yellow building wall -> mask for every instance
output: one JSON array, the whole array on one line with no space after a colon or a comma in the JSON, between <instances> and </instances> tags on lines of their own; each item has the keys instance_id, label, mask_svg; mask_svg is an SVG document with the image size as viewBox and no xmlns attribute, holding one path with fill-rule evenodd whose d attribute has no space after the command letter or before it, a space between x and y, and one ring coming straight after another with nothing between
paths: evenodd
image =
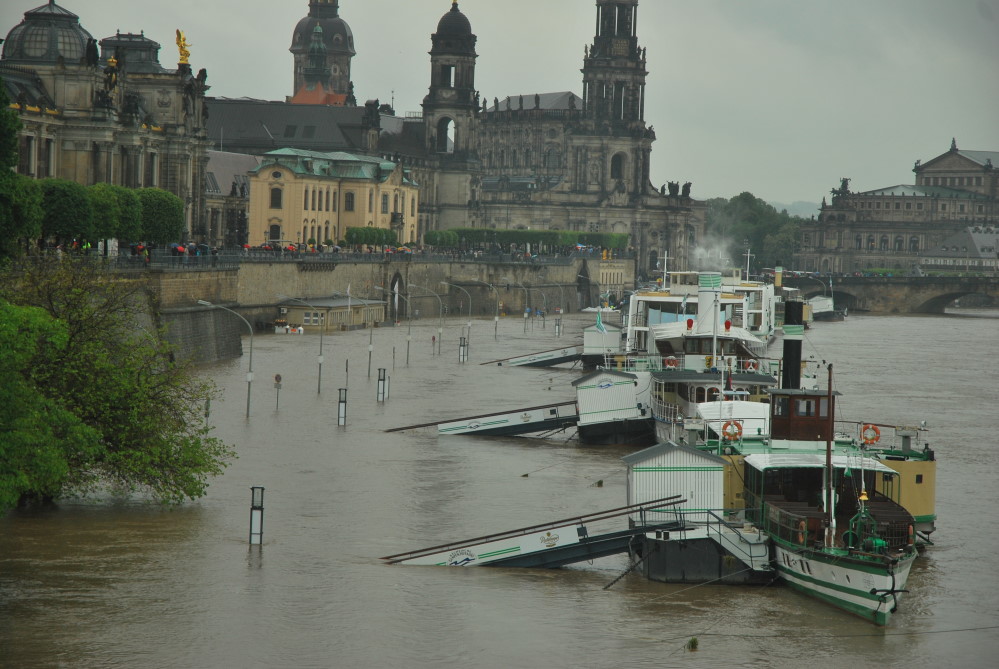
<instances>
[{"instance_id":1,"label":"yellow building wall","mask_svg":"<svg viewBox=\"0 0 999 669\"><path fill-rule=\"evenodd\" d=\"M325 178L321 176L297 174L282 165L267 165L250 177L249 244L258 246L277 239L295 243L304 243L314 237L320 245L328 239L336 242L343 239L348 227L372 227L395 230L400 244L416 242L419 204L419 189L415 186L403 183L402 170L397 167L385 182L354 179ZM271 191L276 188L281 190L281 208L272 207ZM404 224L402 228L392 226L392 213L402 213ZM352 197L353 208L347 208Z\"/></svg>"}]
</instances>

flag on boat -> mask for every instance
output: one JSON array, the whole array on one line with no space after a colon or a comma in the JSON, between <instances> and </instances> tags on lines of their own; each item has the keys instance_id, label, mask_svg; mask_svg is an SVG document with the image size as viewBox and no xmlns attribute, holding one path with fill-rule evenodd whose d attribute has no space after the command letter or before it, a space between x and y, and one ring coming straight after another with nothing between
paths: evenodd
<instances>
[{"instance_id":1,"label":"flag on boat","mask_svg":"<svg viewBox=\"0 0 999 669\"><path fill-rule=\"evenodd\" d=\"M603 334L607 333L606 329L602 322L601 312L598 308L596 319L596 327L597 331Z\"/></svg>"}]
</instances>

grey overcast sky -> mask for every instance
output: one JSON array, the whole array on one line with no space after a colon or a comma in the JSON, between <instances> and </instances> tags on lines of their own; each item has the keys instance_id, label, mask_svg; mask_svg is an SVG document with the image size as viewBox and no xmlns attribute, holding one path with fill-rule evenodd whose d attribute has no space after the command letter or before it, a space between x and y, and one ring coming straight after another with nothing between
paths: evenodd
<instances>
[{"instance_id":1,"label":"grey overcast sky","mask_svg":"<svg viewBox=\"0 0 999 669\"><path fill-rule=\"evenodd\" d=\"M647 120L656 130L652 169L652 182L691 181L695 198L731 197L746 190L770 202L818 201L845 176L857 191L913 182L912 165L948 151L952 136L963 150L999 150L999 0L642 0L639 5L639 41L648 49ZM175 28L183 29L191 45L191 66L209 70L210 95L278 100L292 93L292 60L289 51L294 24L308 13L308 0L167 0L59 0L97 40L121 32L143 32L161 44L160 62L169 68L176 66ZM583 50L595 33L594 0L461 0L460 5L478 37L477 87L486 98L570 90L580 93ZM451 0L340 0L340 14L352 28L357 52L351 71L359 99L394 100L397 112L417 111L428 86L430 36ZM2 0L0 30L4 34L44 0Z\"/></svg>"}]
</instances>

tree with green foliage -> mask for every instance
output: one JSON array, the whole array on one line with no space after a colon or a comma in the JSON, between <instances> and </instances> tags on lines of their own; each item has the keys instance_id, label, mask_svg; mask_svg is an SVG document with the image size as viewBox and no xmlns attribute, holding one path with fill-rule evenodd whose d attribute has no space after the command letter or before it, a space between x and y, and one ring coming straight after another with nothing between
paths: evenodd
<instances>
[{"instance_id":1,"label":"tree with green foliage","mask_svg":"<svg viewBox=\"0 0 999 669\"><path fill-rule=\"evenodd\" d=\"M29 246L31 242L41 237L44 212L42 205L43 199L42 189L39 182L29 177L3 170L0 174L0 260L12 258L22 254Z\"/></svg>"},{"instance_id":2,"label":"tree with green foliage","mask_svg":"<svg viewBox=\"0 0 999 669\"><path fill-rule=\"evenodd\" d=\"M119 214L118 225L115 235L118 240L126 244L133 242L142 241L142 206L136 190L119 186L110 186L116 196Z\"/></svg>"},{"instance_id":3,"label":"tree with green foliage","mask_svg":"<svg viewBox=\"0 0 999 669\"><path fill-rule=\"evenodd\" d=\"M167 191L156 188L146 188L136 191L141 205L142 235L145 241L161 244L182 240L185 232L184 210L183 203L180 198Z\"/></svg>"},{"instance_id":4,"label":"tree with green foliage","mask_svg":"<svg viewBox=\"0 0 999 669\"><path fill-rule=\"evenodd\" d=\"M10 101L2 77L0 77L0 173L15 169L18 164L19 155L18 148L18 134L22 125L16 112L9 107Z\"/></svg>"},{"instance_id":5,"label":"tree with green foliage","mask_svg":"<svg viewBox=\"0 0 999 669\"><path fill-rule=\"evenodd\" d=\"M733 260L744 252L747 240L754 256L751 268L773 267L781 263L789 263L797 248L801 218L791 216L785 211L779 212L771 205L747 192L727 200L718 198L707 201L706 236L727 245Z\"/></svg>"},{"instance_id":6,"label":"tree with green foliage","mask_svg":"<svg viewBox=\"0 0 999 669\"><path fill-rule=\"evenodd\" d=\"M35 180L13 172L18 163L18 133L22 127L16 111L9 108L9 100L2 78L0 78L0 260L8 259L16 256L41 234L41 223L43 214L41 189Z\"/></svg>"},{"instance_id":7,"label":"tree with green foliage","mask_svg":"<svg viewBox=\"0 0 999 669\"><path fill-rule=\"evenodd\" d=\"M0 299L23 309L0 314L0 354L6 379L17 378L18 384L2 389L6 414L0 430L6 433L0 457L0 481L4 487L3 501L9 504L11 497L43 499L106 490L147 493L159 500L176 503L205 495L209 478L220 475L235 451L212 435L201 409L217 392L213 385L197 376L193 367L175 360L168 346L138 323L148 302L142 277L125 279L108 273L101 263L68 255L36 258L0 275ZM38 432L52 443L50 451L37 454L30 452L39 415L52 421L48 431ZM24 476L17 472L36 456L46 458Z\"/></svg>"},{"instance_id":8,"label":"tree with green foliage","mask_svg":"<svg viewBox=\"0 0 999 669\"><path fill-rule=\"evenodd\" d=\"M41 187L43 196L42 203L44 214L42 221L42 236L47 239L52 239L59 243L71 240L93 240L93 215L87 188L73 181L52 178L41 180Z\"/></svg>"},{"instance_id":9,"label":"tree with green foliage","mask_svg":"<svg viewBox=\"0 0 999 669\"><path fill-rule=\"evenodd\" d=\"M100 449L98 434L60 403L48 397L35 374L39 360L64 350L69 342L67 328L39 308L14 306L0 299L0 374L4 380L0 388L0 512L12 507L27 497L53 498L59 495L71 474L71 467L88 464Z\"/></svg>"},{"instance_id":10,"label":"tree with green foliage","mask_svg":"<svg viewBox=\"0 0 999 669\"><path fill-rule=\"evenodd\" d=\"M114 186L106 183L98 183L87 188L87 194L93 215L92 233L95 240L109 240L117 237L120 224L121 212L119 204L119 199Z\"/></svg>"}]
</instances>

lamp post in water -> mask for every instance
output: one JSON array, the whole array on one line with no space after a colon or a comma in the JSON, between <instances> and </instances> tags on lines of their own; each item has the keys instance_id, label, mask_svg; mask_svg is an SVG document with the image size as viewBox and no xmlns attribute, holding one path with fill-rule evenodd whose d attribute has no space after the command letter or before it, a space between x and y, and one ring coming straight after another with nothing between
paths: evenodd
<instances>
[{"instance_id":1,"label":"lamp post in water","mask_svg":"<svg viewBox=\"0 0 999 669\"><path fill-rule=\"evenodd\" d=\"M410 283L408 287L422 289L434 295L439 300L439 323L437 341L438 339L438 356L441 352L441 348L443 325L443 300L439 294L425 287Z\"/></svg>"},{"instance_id":2,"label":"lamp post in water","mask_svg":"<svg viewBox=\"0 0 999 669\"><path fill-rule=\"evenodd\" d=\"M494 340L498 340L499 296L498 291L493 284L478 280L471 280L475 283L480 283L489 287L495 294L495 303L494 326Z\"/></svg>"},{"instance_id":3,"label":"lamp post in water","mask_svg":"<svg viewBox=\"0 0 999 669\"><path fill-rule=\"evenodd\" d=\"M324 310L320 325L319 351L317 360L318 362L318 373L317 394L321 394L322 372L322 367L324 359L323 352L323 337L326 326L326 313ZM314 310L318 317L318 308L304 300L293 298L279 294L277 297L286 301L296 302L304 305Z\"/></svg>"},{"instance_id":4,"label":"lamp post in water","mask_svg":"<svg viewBox=\"0 0 999 669\"><path fill-rule=\"evenodd\" d=\"M335 295L339 295L348 299L348 315L351 325L353 320L350 304L350 299L356 299L361 302L364 307L363 325L366 321L369 310L369 301L362 298L353 297L348 293L343 293L336 291L330 291ZM368 378L371 378L371 370L373 350L373 326L369 331L368 362ZM373 323L374 325L374 316L373 318Z\"/></svg>"},{"instance_id":5,"label":"lamp post in water","mask_svg":"<svg viewBox=\"0 0 999 669\"><path fill-rule=\"evenodd\" d=\"M246 418L248 419L250 415L251 392L253 375L253 329L249 322L241 315L232 309L203 300L197 300L197 304L213 308L221 309L235 315L247 325L250 335L250 341L247 378L247 389Z\"/></svg>"},{"instance_id":6,"label":"lamp post in water","mask_svg":"<svg viewBox=\"0 0 999 669\"><path fill-rule=\"evenodd\" d=\"M460 286L445 281L441 281L440 284L456 288L465 293L468 298L468 320L467 324L468 332L468 338L470 341L470 333L472 322L472 299L469 292Z\"/></svg>"},{"instance_id":7,"label":"lamp post in water","mask_svg":"<svg viewBox=\"0 0 999 669\"><path fill-rule=\"evenodd\" d=\"M412 308L409 298L396 291L392 291L381 286L375 286L376 289L385 293L390 296L400 298L406 301L407 305L408 318L407 339L407 353L406 364L409 365L410 357L411 330L412 324Z\"/></svg>"}]
</instances>

